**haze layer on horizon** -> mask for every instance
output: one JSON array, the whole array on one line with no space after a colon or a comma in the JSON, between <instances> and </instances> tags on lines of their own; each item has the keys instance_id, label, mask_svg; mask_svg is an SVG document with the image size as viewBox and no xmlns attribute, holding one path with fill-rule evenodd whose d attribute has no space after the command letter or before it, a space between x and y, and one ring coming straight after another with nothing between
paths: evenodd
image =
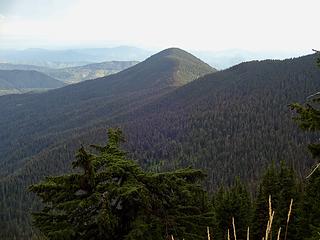
<instances>
[{"instance_id":1,"label":"haze layer on horizon","mask_svg":"<svg viewBox=\"0 0 320 240\"><path fill-rule=\"evenodd\" d=\"M310 53L310 49L320 47L320 33L316 30L318 26L318 0L303 1L289 0L257 0L201 0L197 1L181 0L164 0L160 1L140 0L135 1L125 0L27 0L0 0L0 48L10 48L21 49L25 48L100 47L122 45L131 45L151 49L161 49L172 46L177 46L184 49L200 51L223 51L227 49L240 49L258 52L288 52L298 54Z\"/></svg>"}]
</instances>

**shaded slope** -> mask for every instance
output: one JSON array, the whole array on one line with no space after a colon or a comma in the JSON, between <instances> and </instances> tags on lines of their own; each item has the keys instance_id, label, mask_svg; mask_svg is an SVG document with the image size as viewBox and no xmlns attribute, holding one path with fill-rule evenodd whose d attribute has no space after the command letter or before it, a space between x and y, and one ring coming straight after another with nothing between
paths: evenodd
<instances>
[{"instance_id":1,"label":"shaded slope","mask_svg":"<svg viewBox=\"0 0 320 240\"><path fill-rule=\"evenodd\" d=\"M20 93L37 90L44 90L57 88L61 87L65 85L64 83L46 75L42 73L32 70L0 70L0 95L14 93Z\"/></svg>"},{"instance_id":2,"label":"shaded slope","mask_svg":"<svg viewBox=\"0 0 320 240\"><path fill-rule=\"evenodd\" d=\"M56 88L64 86L65 84L60 81L59 81L44 74L33 70L0 70L0 77L1 81L0 84L0 88L14 88L18 89L35 88Z\"/></svg>"},{"instance_id":3,"label":"shaded slope","mask_svg":"<svg viewBox=\"0 0 320 240\"><path fill-rule=\"evenodd\" d=\"M240 176L245 179L252 180L257 178L264 167L272 161L286 160L302 174L310 167L313 161L306 152L306 143L310 136L300 130L293 121L288 105L293 102L304 102L306 97L320 89L320 71L315 65L316 57L312 55L296 59L281 61L257 61L244 63L224 71L207 75L169 94L155 102L119 119L115 119L115 123L123 120L128 135L129 151L134 152L135 157L145 164L157 168L156 164L163 161L167 168L190 164L207 170L212 189L221 183L228 183L232 181L234 176Z\"/></svg>"}]
</instances>

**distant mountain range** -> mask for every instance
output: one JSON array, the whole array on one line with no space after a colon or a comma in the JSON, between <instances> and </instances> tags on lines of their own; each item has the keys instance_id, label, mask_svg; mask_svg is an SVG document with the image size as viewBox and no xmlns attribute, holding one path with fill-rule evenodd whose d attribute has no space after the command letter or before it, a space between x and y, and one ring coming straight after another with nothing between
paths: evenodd
<instances>
[{"instance_id":1,"label":"distant mountain range","mask_svg":"<svg viewBox=\"0 0 320 240\"><path fill-rule=\"evenodd\" d=\"M111 61L142 61L153 54L154 54L159 50L147 50L130 46L117 46L119 47L99 48L88 48L55 50L39 49L11 50L0 50L0 63L7 63L31 65L53 68L65 68L77 66L81 66L92 63ZM280 52L282 51L268 52L250 51L239 49L225 49L227 50L213 51L192 51L190 52L212 66L220 70L225 69L240 63L247 61L267 59L282 59L299 56L308 54L305 52ZM312 52L310 48L310 53Z\"/></svg>"},{"instance_id":2,"label":"distant mountain range","mask_svg":"<svg viewBox=\"0 0 320 240\"><path fill-rule=\"evenodd\" d=\"M239 49L226 49L228 50L214 51L193 51L191 52L204 61L211 65L220 70L226 69L233 66L243 62L251 61L255 60L276 59L285 59L294 57L298 57L304 55L312 53L311 48L309 53L303 52L286 52L278 51L270 52L250 51Z\"/></svg>"},{"instance_id":3,"label":"distant mountain range","mask_svg":"<svg viewBox=\"0 0 320 240\"><path fill-rule=\"evenodd\" d=\"M74 83L80 82L86 80L102 77L119 72L138 63L137 61L113 61L109 62L106 62L89 64L82 66L55 69L53 68L44 67L32 65L13 64L7 63L0 63L0 69L5 70L33 70L42 72L49 76L69 84Z\"/></svg>"},{"instance_id":4,"label":"distant mountain range","mask_svg":"<svg viewBox=\"0 0 320 240\"><path fill-rule=\"evenodd\" d=\"M42 91L62 87L66 85L62 82L57 80L42 73L32 70L0 70L0 95L10 94L15 93L21 93L33 91Z\"/></svg>"},{"instance_id":5,"label":"distant mountain range","mask_svg":"<svg viewBox=\"0 0 320 240\"><path fill-rule=\"evenodd\" d=\"M127 140L125 148L144 168L159 171L190 165L204 169L208 175L207 187L214 190L219 184L232 182L235 176L254 183L264 167L271 162L285 160L303 175L313 162L305 150L307 142L316 136L308 135L300 130L293 121L288 105L293 102L303 102L306 97L320 89L320 71L316 65L316 54L293 59L253 61L240 64L223 71L217 71L199 59L180 49L172 48L153 55L144 61L113 75L71 85L39 94L25 94L4 96L0 97L0 193L0 227L7 230L5 236L12 239L11 232L21 232L16 238L27 239L29 231L19 226L28 226L29 219L27 213L36 206L33 195L27 194L25 190L27 186L42 179L46 176L70 171L70 163L74 158L75 150L82 144L102 143L106 136L106 128L120 126L124 131Z\"/></svg>"},{"instance_id":6,"label":"distant mountain range","mask_svg":"<svg viewBox=\"0 0 320 240\"><path fill-rule=\"evenodd\" d=\"M68 67L81 66L86 64L109 61L140 61L150 56L152 52L142 49L134 47L124 46L118 46L120 47L108 48L93 48L77 49L57 50L37 49L15 50L0 50L0 63L8 63L29 65L33 65L52 68L64 68Z\"/></svg>"}]
</instances>

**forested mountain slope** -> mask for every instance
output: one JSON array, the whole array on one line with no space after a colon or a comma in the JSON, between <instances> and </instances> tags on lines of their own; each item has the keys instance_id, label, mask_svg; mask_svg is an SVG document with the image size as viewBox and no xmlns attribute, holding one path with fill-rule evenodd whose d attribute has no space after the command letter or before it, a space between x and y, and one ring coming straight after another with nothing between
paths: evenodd
<instances>
[{"instance_id":1,"label":"forested mountain slope","mask_svg":"<svg viewBox=\"0 0 320 240\"><path fill-rule=\"evenodd\" d=\"M0 100L0 108L2 113L0 117L0 138L4 140L0 144L0 167L0 178L8 175L17 170L19 163L24 163L25 159L49 147L51 143L56 142L58 137L65 131L72 131L77 132L81 127L92 126L117 115L139 107L151 101L200 76L215 71L211 67L193 56L179 49L167 49L151 57L145 61L121 72L107 77L85 82L40 94L35 95L3 96Z\"/></svg>"},{"instance_id":2,"label":"forested mountain slope","mask_svg":"<svg viewBox=\"0 0 320 240\"><path fill-rule=\"evenodd\" d=\"M1 179L0 192L2 190L1 209L8 209L2 216L3 228L14 228L14 232L25 232L17 226L24 226L33 198L25 192L25 187L49 174L56 174L69 171L74 152L81 144L99 143L105 139L106 128L112 126L122 127L127 138L126 148L144 167L161 170L178 166L192 165L206 169L208 173L208 188L215 189L219 183L230 183L237 174L247 180L253 180L260 175L262 168L272 161L286 160L302 173L313 163L305 150L306 142L313 136L307 136L296 127L292 120L292 115L288 107L291 102L302 101L320 88L320 72L316 65L316 55L281 61L270 60L249 62L238 65L224 71L209 74L192 81L196 77L213 71L212 69L187 53L177 49L169 49L158 54L139 64L115 75L66 87L35 96L20 95L0 98L0 110L6 114L0 116L0 138L4 139L0 144L0 175Z\"/></svg>"},{"instance_id":3,"label":"forested mountain slope","mask_svg":"<svg viewBox=\"0 0 320 240\"><path fill-rule=\"evenodd\" d=\"M41 151L38 156L34 155L29 167L29 171L40 166L48 166L48 159L55 159L51 167L58 170L64 156L59 154L65 150L71 150L79 146L79 141L89 143L102 141L106 126L121 126L126 134L128 151L145 166L157 170L189 165L193 165L207 170L210 188L216 188L218 184L231 182L238 175L247 180L257 179L264 167L272 161L278 162L284 160L294 167L303 175L313 162L306 150L306 142L315 136L303 134L292 120L293 116L288 105L293 102L304 102L307 97L320 89L320 71L316 65L316 55L281 61L276 60L256 61L244 63L223 71L207 75L194 81L140 107L127 110L113 116L107 121L97 122L79 130L72 132L67 131L52 151ZM48 169L41 167L43 174L48 173ZM72 158L72 151L69 151L68 157Z\"/></svg>"},{"instance_id":4,"label":"forested mountain slope","mask_svg":"<svg viewBox=\"0 0 320 240\"><path fill-rule=\"evenodd\" d=\"M165 168L170 168L178 166L193 165L207 170L211 188L216 188L218 184L231 182L235 176L240 176L244 179L253 180L257 178L266 165L272 161L278 162L284 160L297 169L301 174L305 174L307 169L314 163L306 152L306 142L311 138L301 131L292 120L293 115L288 105L293 102L304 102L308 96L320 90L320 71L316 65L316 59L315 54L299 58L280 61L275 60L255 61L241 64L227 70L207 75L166 95L157 101L127 115L114 119L114 124L124 121L125 131L128 136L129 152L134 152L134 157L140 160L144 165L153 166L160 162L165 163Z\"/></svg>"},{"instance_id":5,"label":"forested mountain slope","mask_svg":"<svg viewBox=\"0 0 320 240\"><path fill-rule=\"evenodd\" d=\"M166 162L166 167L171 167L192 164L209 170L210 179L213 183L228 182L232 177L238 174L246 178L254 179L259 175L260 169L272 160L277 161L284 159L290 162L302 173L312 162L305 153L304 148L307 137L297 129L292 120L288 104L295 101L303 101L320 87L319 71L315 65L315 57L311 55L296 59L281 61L265 61L244 63L224 71L208 75L161 97L157 101L153 100L142 106L135 108L127 108L110 116L108 121L89 123L83 129L71 132L67 130L61 138L54 151L41 151L41 157L34 155L35 159L46 162L46 159L52 159L61 151L60 146L65 146L69 149L73 149L80 138L87 142L98 141L103 134L106 125L120 125L124 127L128 138L128 146L131 153L145 165L158 168L158 163L162 161Z\"/></svg>"}]
</instances>

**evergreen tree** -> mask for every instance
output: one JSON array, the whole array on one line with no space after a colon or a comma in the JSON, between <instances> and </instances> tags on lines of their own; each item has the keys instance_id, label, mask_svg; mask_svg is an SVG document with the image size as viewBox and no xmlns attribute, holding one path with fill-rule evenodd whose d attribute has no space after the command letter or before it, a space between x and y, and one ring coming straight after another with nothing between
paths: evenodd
<instances>
[{"instance_id":1,"label":"evergreen tree","mask_svg":"<svg viewBox=\"0 0 320 240\"><path fill-rule=\"evenodd\" d=\"M298 180L292 168L287 167L284 162L281 162L279 169L273 164L267 169L258 188L257 197L255 203L254 215L252 224L253 228L253 233L254 239L262 239L265 235L270 213L269 208L269 197L271 197L271 211L274 211L274 216L271 235L275 237L280 226L282 230L281 235L281 239L284 239L286 226L291 199L294 200L290 217L290 223L288 227L287 239L299 239L299 234L297 231L297 209L300 199L299 193L300 189Z\"/></svg>"},{"instance_id":2,"label":"evergreen tree","mask_svg":"<svg viewBox=\"0 0 320 240\"><path fill-rule=\"evenodd\" d=\"M302 204L301 213L301 217L299 223L301 224L300 227L301 235L303 239L314 240L320 240L320 190L319 192L320 186L320 169L317 169L307 180Z\"/></svg>"},{"instance_id":3,"label":"evergreen tree","mask_svg":"<svg viewBox=\"0 0 320 240\"><path fill-rule=\"evenodd\" d=\"M269 206L268 204L269 200L269 196L271 196L273 204L277 202L277 197L279 196L275 193L279 193L278 176L277 171L273 162L267 169L265 173L262 178L260 185L258 186L258 190L254 208L254 215L252 225L252 229L253 239L261 239L265 236L266 228L269 217Z\"/></svg>"},{"instance_id":4,"label":"evergreen tree","mask_svg":"<svg viewBox=\"0 0 320 240\"><path fill-rule=\"evenodd\" d=\"M215 195L213 199L214 212L215 216L214 239L226 239L228 229L233 232L232 219L233 217L236 227L237 239L246 239L247 229L250 224L252 208L251 203L251 199L248 191L246 187L242 184L238 178L237 178L234 185L229 189L223 189L222 186Z\"/></svg>"},{"instance_id":5,"label":"evergreen tree","mask_svg":"<svg viewBox=\"0 0 320 240\"><path fill-rule=\"evenodd\" d=\"M287 233L287 239L293 240L300 239L298 228L298 209L301 199L301 190L299 181L297 176L293 168L289 167L282 160L278 173L279 185L278 200L275 211L274 223L275 229L273 230L277 231L280 226L282 230L281 237L283 239L285 239L288 216L288 212L290 207L291 201L292 199L292 203Z\"/></svg>"},{"instance_id":6,"label":"evergreen tree","mask_svg":"<svg viewBox=\"0 0 320 240\"><path fill-rule=\"evenodd\" d=\"M297 103L291 104L292 109L295 109L298 114L294 119L295 119L301 128L302 129L306 131L312 131L312 132L320 130L320 111L319 107L320 99L320 93L316 93L315 95L309 96L309 98L307 102L304 106ZM313 156L313 157L318 158L320 157L320 143L316 142L309 145L308 147Z\"/></svg>"},{"instance_id":7,"label":"evergreen tree","mask_svg":"<svg viewBox=\"0 0 320 240\"><path fill-rule=\"evenodd\" d=\"M44 182L31 186L30 190L38 195L44 204L42 211L33 214L34 224L48 239L115 239L163 239L172 235L177 239L204 239L206 235L206 227L211 225L212 218L206 194L202 187L201 182L205 176L201 171L189 168L163 173L152 173L143 171L135 162L127 159L124 152L120 148L120 144L123 139L120 129L110 129L108 133L108 143L104 146L91 146L96 150L96 154L87 152L83 147L79 149L76 159L73 163L73 167L81 170L72 174L54 177L47 177Z\"/></svg>"}]
</instances>

